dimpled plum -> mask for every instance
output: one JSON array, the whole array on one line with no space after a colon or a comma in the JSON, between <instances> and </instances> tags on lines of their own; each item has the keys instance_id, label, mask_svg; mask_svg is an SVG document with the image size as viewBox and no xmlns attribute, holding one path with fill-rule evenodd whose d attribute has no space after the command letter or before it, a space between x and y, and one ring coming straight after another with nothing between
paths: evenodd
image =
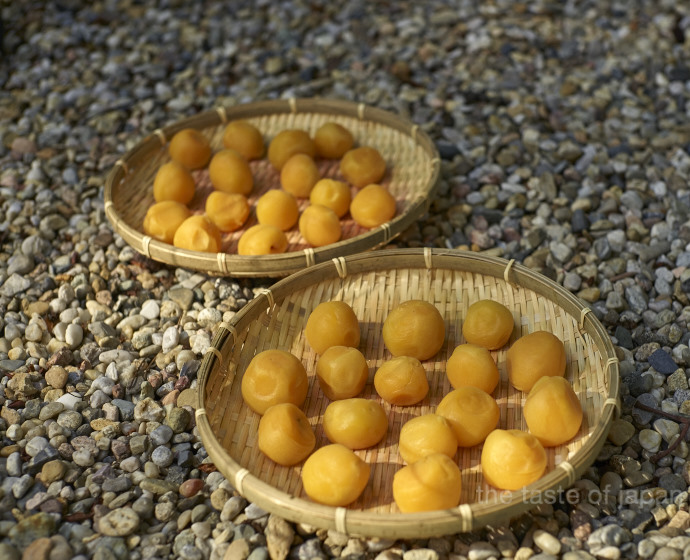
<instances>
[{"instance_id":1,"label":"dimpled plum","mask_svg":"<svg viewBox=\"0 0 690 560\"><path fill-rule=\"evenodd\" d=\"M553 334L547 331L537 331L522 336L511 345L506 354L506 368L511 384L518 390L529 392L538 379L545 376L551 376L564 377L566 365L565 349L561 340Z\"/></svg>"},{"instance_id":2,"label":"dimpled plum","mask_svg":"<svg viewBox=\"0 0 690 560\"><path fill-rule=\"evenodd\" d=\"M316 441L315 435L304 412L292 403L281 403L269 407L259 421L257 441L259 449L267 456L278 464L285 466L295 465L303 460L313 451Z\"/></svg>"},{"instance_id":3,"label":"dimpled plum","mask_svg":"<svg viewBox=\"0 0 690 560\"><path fill-rule=\"evenodd\" d=\"M307 374L303 364L298 358L289 352L277 349L269 349L256 354L249 363L242 377L241 386L241 392L244 400L249 407L262 416L270 406L282 403L291 403L298 407L302 405L306 398L309 384Z\"/></svg>"},{"instance_id":4,"label":"dimpled plum","mask_svg":"<svg viewBox=\"0 0 690 560\"><path fill-rule=\"evenodd\" d=\"M551 447L560 445L569 441L578 433L583 419L583 412L581 404L569 381L562 377L555 377L547 376L538 379L529 392L523 407L523 415L530 432L537 437L544 447Z\"/></svg>"},{"instance_id":5,"label":"dimpled plum","mask_svg":"<svg viewBox=\"0 0 690 560\"><path fill-rule=\"evenodd\" d=\"M218 228L222 232L232 232L238 230L246 223L250 212L250 206L248 200L244 195L236 193L228 193L220 191L213 191L208 196L205 203L205 212L207 216Z\"/></svg>"},{"instance_id":6,"label":"dimpled plum","mask_svg":"<svg viewBox=\"0 0 690 560\"><path fill-rule=\"evenodd\" d=\"M340 171L345 180L358 189L370 184L379 182L384 177L386 170L386 164L384 159L377 149L369 146L363 146L347 151L342 157L340 163Z\"/></svg>"},{"instance_id":7,"label":"dimpled plum","mask_svg":"<svg viewBox=\"0 0 690 560\"><path fill-rule=\"evenodd\" d=\"M367 485L370 475L370 466L350 449L340 444L329 444L318 449L309 456L302 466L301 475L302 482L305 493L315 502L334 507L349 505L361 495Z\"/></svg>"},{"instance_id":8,"label":"dimpled plum","mask_svg":"<svg viewBox=\"0 0 690 560\"><path fill-rule=\"evenodd\" d=\"M458 447L455 433L447 420L440 415L429 413L409 419L401 428L398 447L400 455L409 465L426 456L438 453L442 453L453 459Z\"/></svg>"},{"instance_id":9,"label":"dimpled plum","mask_svg":"<svg viewBox=\"0 0 690 560\"><path fill-rule=\"evenodd\" d=\"M224 130L223 141L224 147L237 151L248 161L258 159L263 156L265 149L264 141L261 132L253 125L247 121L243 120L237 120L229 123Z\"/></svg>"},{"instance_id":10,"label":"dimpled plum","mask_svg":"<svg viewBox=\"0 0 690 560\"><path fill-rule=\"evenodd\" d=\"M359 322L352 308L347 303L340 301L326 301L318 304L310 314L307 320L304 331L307 342L317 354L322 354L332 346L346 346L355 348L359 346L361 333Z\"/></svg>"},{"instance_id":11,"label":"dimpled plum","mask_svg":"<svg viewBox=\"0 0 690 560\"><path fill-rule=\"evenodd\" d=\"M314 142L316 150L316 154L320 157L330 159L340 159L347 151L351 149L354 143L354 139L352 134L346 127L334 122L326 122L317 129L314 135Z\"/></svg>"},{"instance_id":12,"label":"dimpled plum","mask_svg":"<svg viewBox=\"0 0 690 560\"><path fill-rule=\"evenodd\" d=\"M342 227L339 218L332 209L319 205L311 205L303 210L298 221L298 227L301 235L307 242L314 247L320 247L337 242L341 238L342 232Z\"/></svg>"},{"instance_id":13,"label":"dimpled plum","mask_svg":"<svg viewBox=\"0 0 690 560\"><path fill-rule=\"evenodd\" d=\"M504 346L508 341L513 331L514 321L511 312L501 303L491 300L481 300L471 304L467 310L462 327L462 333L468 343L484 347L490 350L496 350Z\"/></svg>"},{"instance_id":14,"label":"dimpled plum","mask_svg":"<svg viewBox=\"0 0 690 560\"><path fill-rule=\"evenodd\" d=\"M496 427L500 414L500 410L496 401L492 396L478 388L470 386L465 386L453 390L444 396L436 408L436 414L445 417L455 432L459 447L471 447L484 441L487 435Z\"/></svg>"},{"instance_id":15,"label":"dimpled plum","mask_svg":"<svg viewBox=\"0 0 690 560\"><path fill-rule=\"evenodd\" d=\"M369 184L356 193L350 205L350 213L353 219L358 225L368 228L373 228L381 225L391 220L396 215L396 201L389 191L380 185L376 184Z\"/></svg>"},{"instance_id":16,"label":"dimpled plum","mask_svg":"<svg viewBox=\"0 0 690 560\"><path fill-rule=\"evenodd\" d=\"M257 219L260 224L265 224L274 226L283 231L287 231L293 227L297 222L299 218L299 210L297 202L294 196L288 192L278 189L271 189L262 195L258 200L256 204L256 213Z\"/></svg>"},{"instance_id":17,"label":"dimpled plum","mask_svg":"<svg viewBox=\"0 0 690 560\"><path fill-rule=\"evenodd\" d=\"M188 128L181 130L174 134L170 141L168 148L168 153L173 160L178 162L188 169L198 169L205 166L209 161L212 152L210 144L208 140L199 130Z\"/></svg>"},{"instance_id":18,"label":"dimpled plum","mask_svg":"<svg viewBox=\"0 0 690 560\"><path fill-rule=\"evenodd\" d=\"M393 356L408 356L423 360L429 359L437 353L443 345L445 337L445 324L443 318L437 308L432 304L422 300L407 300L390 311L383 324L382 334L385 345Z\"/></svg>"},{"instance_id":19,"label":"dimpled plum","mask_svg":"<svg viewBox=\"0 0 690 560\"><path fill-rule=\"evenodd\" d=\"M395 473L392 487L394 500L401 512L407 513L440 510L458 507L461 498L462 482L461 472L458 466L453 460L443 453L437 453L421 458L417 461L402 468Z\"/></svg>"},{"instance_id":20,"label":"dimpled plum","mask_svg":"<svg viewBox=\"0 0 690 560\"><path fill-rule=\"evenodd\" d=\"M280 184L283 189L298 198L309 198L311 191L320 178L320 174L317 166L314 160L309 156L301 152L290 157L283 165L280 172Z\"/></svg>"},{"instance_id":21,"label":"dimpled plum","mask_svg":"<svg viewBox=\"0 0 690 560\"><path fill-rule=\"evenodd\" d=\"M238 248L237 250L239 255L266 255L284 253L288 245L288 240L284 232L280 229L272 225L264 224L256 224L243 232L238 242Z\"/></svg>"},{"instance_id":22,"label":"dimpled plum","mask_svg":"<svg viewBox=\"0 0 690 560\"><path fill-rule=\"evenodd\" d=\"M518 430L508 430L496 429L489 434L484 443L481 454L481 463L484 479L495 488L509 490L517 490L538 480L544 472L547 464L547 456L544 448L534 435Z\"/></svg>"},{"instance_id":23,"label":"dimpled plum","mask_svg":"<svg viewBox=\"0 0 690 560\"><path fill-rule=\"evenodd\" d=\"M446 363L446 373L450 383L453 388L469 385L477 387L488 393L492 393L498 384L499 380L499 373L496 363L488 350L482 346L466 343L456 347Z\"/></svg>"},{"instance_id":24,"label":"dimpled plum","mask_svg":"<svg viewBox=\"0 0 690 560\"><path fill-rule=\"evenodd\" d=\"M173 239L173 245L176 247L193 251L216 253L220 251L222 243L221 233L214 223L206 215L192 215L183 221L176 230Z\"/></svg>"},{"instance_id":25,"label":"dimpled plum","mask_svg":"<svg viewBox=\"0 0 690 560\"><path fill-rule=\"evenodd\" d=\"M299 153L305 154L311 158L315 158L316 150L313 140L306 131L295 129L286 129L278 133L270 142L268 146L267 157L272 166L279 171L288 160L292 156Z\"/></svg>"},{"instance_id":26,"label":"dimpled plum","mask_svg":"<svg viewBox=\"0 0 690 560\"><path fill-rule=\"evenodd\" d=\"M374 377L375 390L380 397L391 404L402 406L407 406L415 404L423 400L429 392L429 386L424 366L418 359L408 356L399 356L384 362L377 370Z\"/></svg>"},{"instance_id":27,"label":"dimpled plum","mask_svg":"<svg viewBox=\"0 0 690 560\"><path fill-rule=\"evenodd\" d=\"M195 193L195 182L189 170L181 164L173 160L162 165L158 170L154 179L153 186L153 195L156 202L171 200L187 205L193 198Z\"/></svg>"},{"instance_id":28,"label":"dimpled plum","mask_svg":"<svg viewBox=\"0 0 690 560\"><path fill-rule=\"evenodd\" d=\"M178 228L187 218L191 216L191 212L187 206L175 201L169 200L156 203L149 207L143 221L143 229L146 234L154 238L172 245L175 232Z\"/></svg>"},{"instance_id":29,"label":"dimpled plum","mask_svg":"<svg viewBox=\"0 0 690 560\"><path fill-rule=\"evenodd\" d=\"M325 206L333 210L340 219L349 211L351 200L351 196L350 187L344 182L328 178L321 178L314 186L310 193L309 199L312 205L320 205Z\"/></svg>"},{"instance_id":30,"label":"dimpled plum","mask_svg":"<svg viewBox=\"0 0 690 560\"><path fill-rule=\"evenodd\" d=\"M367 362L364 356L358 349L347 346L330 346L319 358L316 365L317 378L321 389L330 400L337 400L355 397L361 393L367 381L369 371Z\"/></svg>"},{"instance_id":31,"label":"dimpled plum","mask_svg":"<svg viewBox=\"0 0 690 560\"><path fill-rule=\"evenodd\" d=\"M246 196L250 194L253 188L253 176L247 160L238 152L230 149L224 149L213 155L209 164L209 177L214 189L225 192L241 194Z\"/></svg>"},{"instance_id":32,"label":"dimpled plum","mask_svg":"<svg viewBox=\"0 0 690 560\"><path fill-rule=\"evenodd\" d=\"M357 397L333 401L327 406L323 416L323 424L324 432L331 443L339 443L351 449L362 449L374 446L384 438L388 428L388 419L382 406L376 401L369 399Z\"/></svg>"}]
</instances>

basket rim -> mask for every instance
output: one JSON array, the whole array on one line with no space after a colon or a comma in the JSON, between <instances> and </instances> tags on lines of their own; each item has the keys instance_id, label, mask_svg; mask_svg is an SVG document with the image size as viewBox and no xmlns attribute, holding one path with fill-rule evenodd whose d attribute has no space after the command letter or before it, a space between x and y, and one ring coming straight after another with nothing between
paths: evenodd
<instances>
[{"instance_id":1,"label":"basket rim","mask_svg":"<svg viewBox=\"0 0 690 560\"><path fill-rule=\"evenodd\" d=\"M384 246L422 216L428 209L440 179L441 162L439 152L429 135L411 121L394 113L362 103L326 98L287 98L285 99L260 101L232 106L221 106L180 120L158 129L145 137L116 161L106 177L104 185L104 208L106 216L113 228L134 250L153 260L206 272L237 277L281 277L342 255L359 253ZM148 236L127 223L113 203L113 194L118 185L125 179L141 154L160 149L177 132L185 128L201 129L223 125L233 120L253 118L274 114L330 114L385 125L411 138L429 157L431 173L425 193L410 199L410 204L406 211L380 226L361 233L354 237L321 247L317 247L275 255L247 256L225 253L207 253L178 248Z\"/></svg>"},{"instance_id":2,"label":"basket rim","mask_svg":"<svg viewBox=\"0 0 690 560\"><path fill-rule=\"evenodd\" d=\"M376 255L362 254L339 258L296 273L279 281L238 311L229 324L223 323L217 328L210 349L203 357L198 379L196 420L203 443L211 459L241 495L268 511L272 511L292 521L304 521L316 526L362 536L422 538L471 531L496 522L497 518L510 518L537 505L547 498L547 492L559 492L570 487L594 460L605 442L611 422L620 412L619 387L619 364L612 341L601 323L581 300L557 283L515 261L466 251L423 248L419 249L390 249L377 251ZM457 508L417 513L392 513L386 514L326 506L285 493L254 476L227 453L213 433L205 408L205 390L212 368L221 366L221 350L231 336L234 346L237 331L250 322L253 310L269 311L274 304L291 293L292 286L310 274L313 285L326 279L345 278L346 274L401 268L426 268L466 270L503 279L520 288L529 289L559 304L568 314L579 320L579 328L590 335L601 356L608 391L598 422L584 444L569 461L563 461L539 480L517 491L501 493L500 508L495 501L460 504ZM405 256L405 266L395 266Z\"/></svg>"}]
</instances>

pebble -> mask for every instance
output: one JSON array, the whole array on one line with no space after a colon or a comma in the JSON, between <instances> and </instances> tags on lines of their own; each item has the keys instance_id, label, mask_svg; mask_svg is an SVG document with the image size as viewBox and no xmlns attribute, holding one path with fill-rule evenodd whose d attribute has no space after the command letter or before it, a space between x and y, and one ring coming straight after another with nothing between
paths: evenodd
<instances>
[{"instance_id":1,"label":"pebble","mask_svg":"<svg viewBox=\"0 0 690 560\"><path fill-rule=\"evenodd\" d=\"M139 526L140 520L139 515L131 508L123 507L111 511L100 518L98 525L98 529L101 534L114 537L122 537L130 535L135 532Z\"/></svg>"}]
</instances>

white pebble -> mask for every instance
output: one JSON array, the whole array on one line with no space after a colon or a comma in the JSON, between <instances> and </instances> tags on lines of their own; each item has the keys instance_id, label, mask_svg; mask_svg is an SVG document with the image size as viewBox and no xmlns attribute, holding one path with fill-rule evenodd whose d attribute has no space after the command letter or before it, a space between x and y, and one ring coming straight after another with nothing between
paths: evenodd
<instances>
[{"instance_id":1,"label":"white pebble","mask_svg":"<svg viewBox=\"0 0 690 560\"><path fill-rule=\"evenodd\" d=\"M160 308L158 303L154 300L148 300L143 303L140 314L147 319L151 320L159 317L160 312Z\"/></svg>"},{"instance_id":2,"label":"white pebble","mask_svg":"<svg viewBox=\"0 0 690 560\"><path fill-rule=\"evenodd\" d=\"M71 323L66 327L65 336L65 342L69 345L71 349L75 349L77 347L82 343L84 335L82 326L75 323Z\"/></svg>"},{"instance_id":3,"label":"white pebble","mask_svg":"<svg viewBox=\"0 0 690 560\"><path fill-rule=\"evenodd\" d=\"M173 349L177 345L179 341L179 331L176 326L171 326L166 329L163 335L162 351L166 353Z\"/></svg>"},{"instance_id":4,"label":"white pebble","mask_svg":"<svg viewBox=\"0 0 690 560\"><path fill-rule=\"evenodd\" d=\"M43 336L43 330L37 323L31 322L27 327L25 331L25 337L28 341L32 341L37 342L41 340Z\"/></svg>"}]
</instances>

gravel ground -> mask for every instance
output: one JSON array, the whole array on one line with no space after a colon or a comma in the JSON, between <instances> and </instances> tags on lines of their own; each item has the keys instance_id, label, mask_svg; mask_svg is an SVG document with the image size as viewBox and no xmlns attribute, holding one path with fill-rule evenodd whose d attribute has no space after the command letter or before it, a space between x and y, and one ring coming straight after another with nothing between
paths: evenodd
<instances>
[{"instance_id":1,"label":"gravel ground","mask_svg":"<svg viewBox=\"0 0 690 560\"><path fill-rule=\"evenodd\" d=\"M199 559L332 558L395 560L519 558L650 558L670 560L690 557L689 464L685 435L689 417L690 311L690 4L665 0L428 2L346 2L343 8L323 1L253 2L98 0L0 1L5 32L0 79L0 559ZM154 129L217 105L293 96L324 96L365 102L404 115L428 131L443 157L442 183L428 215L396 241L398 246L468 248L513 258L557 281L588 303L609 331L618 348L622 375L622 412L594 466L574 485L574 500L538 508L503 527L421 541L362 540L283 521L244 501L209 463L188 404L199 362L209 345L214 324L239 310L269 280L218 279L154 263L136 254L110 228L103 211L103 180L119 156Z\"/></svg>"}]
</instances>

